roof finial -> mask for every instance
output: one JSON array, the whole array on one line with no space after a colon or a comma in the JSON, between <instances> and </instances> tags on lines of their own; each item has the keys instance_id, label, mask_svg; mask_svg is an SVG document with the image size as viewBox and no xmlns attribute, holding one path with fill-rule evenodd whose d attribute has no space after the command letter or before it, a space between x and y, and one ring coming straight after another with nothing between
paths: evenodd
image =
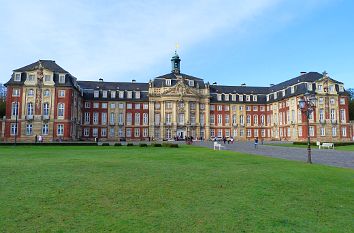
<instances>
[{"instance_id":1,"label":"roof finial","mask_svg":"<svg viewBox=\"0 0 354 233\"><path fill-rule=\"evenodd\" d=\"M325 71L321 74L325 77L327 77L327 74L329 74Z\"/></svg>"},{"instance_id":2,"label":"roof finial","mask_svg":"<svg viewBox=\"0 0 354 233\"><path fill-rule=\"evenodd\" d=\"M177 56L177 51L179 47L179 43L177 42L176 44L175 53Z\"/></svg>"}]
</instances>

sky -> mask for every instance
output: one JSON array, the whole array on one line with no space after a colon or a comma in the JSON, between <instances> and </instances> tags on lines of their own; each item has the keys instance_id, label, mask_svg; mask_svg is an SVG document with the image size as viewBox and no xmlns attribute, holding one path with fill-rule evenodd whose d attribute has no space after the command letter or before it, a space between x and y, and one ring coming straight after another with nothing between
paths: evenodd
<instances>
[{"instance_id":1,"label":"sky","mask_svg":"<svg viewBox=\"0 0 354 233\"><path fill-rule=\"evenodd\" d=\"M178 44L177 51L181 59L181 72L201 78L211 83L216 82L221 85L238 85L245 83L250 86L269 86L297 76L303 71L327 71L330 77L344 83L346 88L354 88L354 0L312 0L302 1L296 0L182 0L178 1L146 0L123 1L119 0L86 1L52 0L41 1L37 0L25 1L0 0L0 83L8 82L13 70L42 59L54 60L62 67L80 80L97 80L102 77L105 81L130 81L147 82L157 76L171 72L170 60Z\"/></svg>"}]
</instances>

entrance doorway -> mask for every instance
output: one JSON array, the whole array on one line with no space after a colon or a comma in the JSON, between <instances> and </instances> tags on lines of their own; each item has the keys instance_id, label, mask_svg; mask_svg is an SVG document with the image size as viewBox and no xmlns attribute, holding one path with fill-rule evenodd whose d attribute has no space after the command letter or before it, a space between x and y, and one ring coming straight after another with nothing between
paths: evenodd
<instances>
[{"instance_id":1,"label":"entrance doorway","mask_svg":"<svg viewBox=\"0 0 354 233\"><path fill-rule=\"evenodd\" d=\"M177 132L177 137L180 139L184 139L185 135L185 131L180 129L178 129Z\"/></svg>"}]
</instances>

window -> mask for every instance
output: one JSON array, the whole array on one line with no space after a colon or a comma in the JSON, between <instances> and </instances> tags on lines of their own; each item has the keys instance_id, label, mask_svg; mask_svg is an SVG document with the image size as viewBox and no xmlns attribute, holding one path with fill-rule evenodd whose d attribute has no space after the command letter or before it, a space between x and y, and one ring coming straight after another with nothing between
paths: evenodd
<instances>
[{"instance_id":1,"label":"window","mask_svg":"<svg viewBox=\"0 0 354 233\"><path fill-rule=\"evenodd\" d=\"M127 109L132 109L132 103L127 103Z\"/></svg>"},{"instance_id":2,"label":"window","mask_svg":"<svg viewBox=\"0 0 354 233\"><path fill-rule=\"evenodd\" d=\"M89 136L89 128L84 128L84 136L87 137Z\"/></svg>"},{"instance_id":3,"label":"window","mask_svg":"<svg viewBox=\"0 0 354 233\"><path fill-rule=\"evenodd\" d=\"M96 90L94 92L94 98L99 98L99 92L100 91Z\"/></svg>"},{"instance_id":4,"label":"window","mask_svg":"<svg viewBox=\"0 0 354 233\"><path fill-rule=\"evenodd\" d=\"M213 129L211 129L210 132L211 137L215 137L215 130Z\"/></svg>"},{"instance_id":5,"label":"window","mask_svg":"<svg viewBox=\"0 0 354 233\"><path fill-rule=\"evenodd\" d=\"M124 117L123 113L119 113L118 116L118 124L121 125L122 125L124 121Z\"/></svg>"},{"instance_id":6,"label":"window","mask_svg":"<svg viewBox=\"0 0 354 233\"><path fill-rule=\"evenodd\" d=\"M108 113L104 112L101 114L101 123L102 125L106 125L107 123L107 114Z\"/></svg>"},{"instance_id":7,"label":"window","mask_svg":"<svg viewBox=\"0 0 354 233\"><path fill-rule=\"evenodd\" d=\"M12 105L11 111L11 115L14 116L18 115L18 102L13 102Z\"/></svg>"},{"instance_id":8,"label":"window","mask_svg":"<svg viewBox=\"0 0 354 233\"><path fill-rule=\"evenodd\" d=\"M127 128L126 131L126 135L127 137L131 137L131 132L132 134L131 129L132 128Z\"/></svg>"},{"instance_id":9,"label":"window","mask_svg":"<svg viewBox=\"0 0 354 233\"><path fill-rule=\"evenodd\" d=\"M143 131L143 137L148 137L148 128L144 128Z\"/></svg>"},{"instance_id":10,"label":"window","mask_svg":"<svg viewBox=\"0 0 354 233\"><path fill-rule=\"evenodd\" d=\"M166 116L166 124L170 125L171 123L171 113L167 113Z\"/></svg>"},{"instance_id":11,"label":"window","mask_svg":"<svg viewBox=\"0 0 354 233\"><path fill-rule=\"evenodd\" d=\"M34 96L34 90L33 89L29 89L28 92L28 96Z\"/></svg>"},{"instance_id":12,"label":"window","mask_svg":"<svg viewBox=\"0 0 354 233\"><path fill-rule=\"evenodd\" d=\"M112 112L110 114L110 124L114 124L115 120L115 114L116 113Z\"/></svg>"},{"instance_id":13,"label":"window","mask_svg":"<svg viewBox=\"0 0 354 233\"><path fill-rule=\"evenodd\" d=\"M42 127L42 134L44 135L48 135L49 133L49 125L47 124L43 124Z\"/></svg>"},{"instance_id":14,"label":"window","mask_svg":"<svg viewBox=\"0 0 354 233\"><path fill-rule=\"evenodd\" d=\"M222 137L223 136L222 133L222 129L218 129L218 137Z\"/></svg>"},{"instance_id":15,"label":"window","mask_svg":"<svg viewBox=\"0 0 354 233\"><path fill-rule=\"evenodd\" d=\"M59 77L59 83L65 83L65 75L64 74L60 74Z\"/></svg>"},{"instance_id":16,"label":"window","mask_svg":"<svg viewBox=\"0 0 354 233\"><path fill-rule=\"evenodd\" d=\"M149 106L148 103L144 103L143 105L143 109L146 110L150 107Z\"/></svg>"},{"instance_id":17,"label":"window","mask_svg":"<svg viewBox=\"0 0 354 233\"><path fill-rule=\"evenodd\" d=\"M112 99L116 98L116 92L114 91L109 92L111 93L111 97ZM114 136L114 135L113 134L113 136Z\"/></svg>"},{"instance_id":18,"label":"window","mask_svg":"<svg viewBox=\"0 0 354 233\"><path fill-rule=\"evenodd\" d=\"M320 122L323 122L324 120L324 109L320 108L322 109L319 109L319 118Z\"/></svg>"},{"instance_id":19,"label":"window","mask_svg":"<svg viewBox=\"0 0 354 233\"><path fill-rule=\"evenodd\" d=\"M258 115L253 115L253 120L255 125L258 125Z\"/></svg>"},{"instance_id":20,"label":"window","mask_svg":"<svg viewBox=\"0 0 354 233\"><path fill-rule=\"evenodd\" d=\"M64 125L62 124L58 124L57 127L57 136L63 136L64 134Z\"/></svg>"},{"instance_id":21,"label":"window","mask_svg":"<svg viewBox=\"0 0 354 233\"><path fill-rule=\"evenodd\" d=\"M334 85L329 85L329 91L330 93L334 92L335 88L334 90Z\"/></svg>"},{"instance_id":22,"label":"window","mask_svg":"<svg viewBox=\"0 0 354 233\"><path fill-rule=\"evenodd\" d=\"M191 124L195 124L196 122L196 118L194 113L191 113L190 116L190 122Z\"/></svg>"},{"instance_id":23,"label":"window","mask_svg":"<svg viewBox=\"0 0 354 233\"><path fill-rule=\"evenodd\" d=\"M257 95L253 95L253 101L257 101Z\"/></svg>"},{"instance_id":24,"label":"window","mask_svg":"<svg viewBox=\"0 0 354 233\"><path fill-rule=\"evenodd\" d=\"M171 79L167 79L165 80L166 86L171 86Z\"/></svg>"},{"instance_id":25,"label":"window","mask_svg":"<svg viewBox=\"0 0 354 233\"><path fill-rule=\"evenodd\" d=\"M253 111L258 111L258 106L253 106Z\"/></svg>"},{"instance_id":26,"label":"window","mask_svg":"<svg viewBox=\"0 0 354 233\"><path fill-rule=\"evenodd\" d=\"M143 113L143 123L144 125L148 125L148 114L147 113Z\"/></svg>"},{"instance_id":27,"label":"window","mask_svg":"<svg viewBox=\"0 0 354 233\"><path fill-rule=\"evenodd\" d=\"M237 118L236 114L233 114L232 117L232 124L236 124L237 120Z\"/></svg>"},{"instance_id":28,"label":"window","mask_svg":"<svg viewBox=\"0 0 354 233\"><path fill-rule=\"evenodd\" d=\"M110 137L114 137L115 135L114 127L111 127L110 130Z\"/></svg>"},{"instance_id":29,"label":"window","mask_svg":"<svg viewBox=\"0 0 354 233\"><path fill-rule=\"evenodd\" d=\"M122 99L124 98L124 91L119 91L119 98Z\"/></svg>"},{"instance_id":30,"label":"window","mask_svg":"<svg viewBox=\"0 0 354 233\"><path fill-rule=\"evenodd\" d=\"M218 125L222 125L222 116L223 115L219 114L217 116L217 121Z\"/></svg>"},{"instance_id":31,"label":"window","mask_svg":"<svg viewBox=\"0 0 354 233\"><path fill-rule=\"evenodd\" d=\"M309 132L311 133L309 133L312 138L314 135L314 126L310 126L309 128Z\"/></svg>"},{"instance_id":32,"label":"window","mask_svg":"<svg viewBox=\"0 0 354 233\"><path fill-rule=\"evenodd\" d=\"M291 86L291 94L293 94L295 90L295 87L293 86Z\"/></svg>"},{"instance_id":33,"label":"window","mask_svg":"<svg viewBox=\"0 0 354 233\"><path fill-rule=\"evenodd\" d=\"M215 118L214 114L211 114L210 117L210 124L215 124Z\"/></svg>"},{"instance_id":34,"label":"window","mask_svg":"<svg viewBox=\"0 0 354 233\"><path fill-rule=\"evenodd\" d=\"M93 115L93 124L98 124L99 113L98 112L94 112Z\"/></svg>"},{"instance_id":35,"label":"window","mask_svg":"<svg viewBox=\"0 0 354 233\"><path fill-rule=\"evenodd\" d=\"M135 104L135 109L140 109L140 104L138 103L139 104Z\"/></svg>"},{"instance_id":36,"label":"window","mask_svg":"<svg viewBox=\"0 0 354 233\"><path fill-rule=\"evenodd\" d=\"M14 88L13 91L12 96L20 96L20 90L16 88Z\"/></svg>"},{"instance_id":37,"label":"window","mask_svg":"<svg viewBox=\"0 0 354 233\"><path fill-rule=\"evenodd\" d=\"M11 135L17 135L17 123L11 123Z\"/></svg>"},{"instance_id":38,"label":"window","mask_svg":"<svg viewBox=\"0 0 354 233\"><path fill-rule=\"evenodd\" d=\"M102 105L102 109L107 109L107 103L102 103L101 107Z\"/></svg>"},{"instance_id":39,"label":"window","mask_svg":"<svg viewBox=\"0 0 354 233\"><path fill-rule=\"evenodd\" d=\"M225 111L229 111L229 107L230 109L229 105L225 105L224 107Z\"/></svg>"},{"instance_id":40,"label":"window","mask_svg":"<svg viewBox=\"0 0 354 233\"><path fill-rule=\"evenodd\" d=\"M225 115L225 124L229 124L230 123L229 116L230 115Z\"/></svg>"},{"instance_id":41,"label":"window","mask_svg":"<svg viewBox=\"0 0 354 233\"><path fill-rule=\"evenodd\" d=\"M90 102L85 102L85 108L90 108Z\"/></svg>"},{"instance_id":42,"label":"window","mask_svg":"<svg viewBox=\"0 0 354 233\"><path fill-rule=\"evenodd\" d=\"M105 98L107 98L107 91L105 89L102 93L102 97Z\"/></svg>"},{"instance_id":43,"label":"window","mask_svg":"<svg viewBox=\"0 0 354 233\"><path fill-rule=\"evenodd\" d=\"M45 102L47 103L43 103L43 115L48 116L49 114L49 103Z\"/></svg>"},{"instance_id":44,"label":"window","mask_svg":"<svg viewBox=\"0 0 354 233\"><path fill-rule=\"evenodd\" d=\"M90 122L90 113L89 112L85 112L84 115L84 122L87 124L91 123Z\"/></svg>"},{"instance_id":45,"label":"window","mask_svg":"<svg viewBox=\"0 0 354 233\"><path fill-rule=\"evenodd\" d=\"M50 96L50 91L47 89L45 90L43 95L47 97Z\"/></svg>"},{"instance_id":46,"label":"window","mask_svg":"<svg viewBox=\"0 0 354 233\"><path fill-rule=\"evenodd\" d=\"M190 102L190 108L191 110L195 110L196 106L194 102Z\"/></svg>"},{"instance_id":47,"label":"window","mask_svg":"<svg viewBox=\"0 0 354 233\"><path fill-rule=\"evenodd\" d=\"M106 137L107 135L107 128L101 128L101 135L102 137Z\"/></svg>"},{"instance_id":48,"label":"window","mask_svg":"<svg viewBox=\"0 0 354 233\"><path fill-rule=\"evenodd\" d=\"M242 115L240 115L240 124L243 125L244 125L244 116Z\"/></svg>"},{"instance_id":49,"label":"window","mask_svg":"<svg viewBox=\"0 0 354 233\"><path fill-rule=\"evenodd\" d=\"M135 128L134 131L134 137L140 137L140 129L139 128Z\"/></svg>"},{"instance_id":50,"label":"window","mask_svg":"<svg viewBox=\"0 0 354 233\"><path fill-rule=\"evenodd\" d=\"M217 105L217 109L218 111L222 111L222 105Z\"/></svg>"},{"instance_id":51,"label":"window","mask_svg":"<svg viewBox=\"0 0 354 233\"><path fill-rule=\"evenodd\" d=\"M323 86L321 85L318 85L317 87L319 92L320 90L320 93L323 89Z\"/></svg>"},{"instance_id":52,"label":"window","mask_svg":"<svg viewBox=\"0 0 354 233\"><path fill-rule=\"evenodd\" d=\"M243 101L243 95L239 95L239 101Z\"/></svg>"},{"instance_id":53,"label":"window","mask_svg":"<svg viewBox=\"0 0 354 233\"><path fill-rule=\"evenodd\" d=\"M282 97L285 97L285 93L286 94L284 89L283 91L282 89Z\"/></svg>"},{"instance_id":54,"label":"window","mask_svg":"<svg viewBox=\"0 0 354 233\"><path fill-rule=\"evenodd\" d=\"M124 109L124 103L119 103L118 106L119 109Z\"/></svg>"},{"instance_id":55,"label":"window","mask_svg":"<svg viewBox=\"0 0 354 233\"><path fill-rule=\"evenodd\" d=\"M254 137L258 137L258 129L254 129Z\"/></svg>"},{"instance_id":56,"label":"window","mask_svg":"<svg viewBox=\"0 0 354 233\"><path fill-rule=\"evenodd\" d=\"M132 113L127 113L126 120L127 121L127 125L131 125L132 123Z\"/></svg>"},{"instance_id":57,"label":"window","mask_svg":"<svg viewBox=\"0 0 354 233\"><path fill-rule=\"evenodd\" d=\"M111 103L110 106L111 109L115 109L115 105L116 107L115 103Z\"/></svg>"},{"instance_id":58,"label":"window","mask_svg":"<svg viewBox=\"0 0 354 233\"><path fill-rule=\"evenodd\" d=\"M236 101L236 94L232 94L232 101Z\"/></svg>"},{"instance_id":59,"label":"window","mask_svg":"<svg viewBox=\"0 0 354 233\"><path fill-rule=\"evenodd\" d=\"M21 73L15 73L14 81L19 82L17 81L21 81Z\"/></svg>"},{"instance_id":60,"label":"window","mask_svg":"<svg viewBox=\"0 0 354 233\"><path fill-rule=\"evenodd\" d=\"M246 106L246 111L250 111L251 109L251 107L250 106Z\"/></svg>"},{"instance_id":61,"label":"window","mask_svg":"<svg viewBox=\"0 0 354 233\"><path fill-rule=\"evenodd\" d=\"M298 127L298 136L301 137L302 137L302 127L300 127L302 126Z\"/></svg>"},{"instance_id":62,"label":"window","mask_svg":"<svg viewBox=\"0 0 354 233\"><path fill-rule=\"evenodd\" d=\"M245 136L250 137L251 137L251 129L247 129L247 135Z\"/></svg>"},{"instance_id":63,"label":"window","mask_svg":"<svg viewBox=\"0 0 354 233\"><path fill-rule=\"evenodd\" d=\"M340 103L341 105L345 105L345 98L340 98Z\"/></svg>"},{"instance_id":64,"label":"window","mask_svg":"<svg viewBox=\"0 0 354 233\"><path fill-rule=\"evenodd\" d=\"M98 128L93 128L93 132L92 133L94 137L97 137L98 135Z\"/></svg>"},{"instance_id":65,"label":"window","mask_svg":"<svg viewBox=\"0 0 354 233\"><path fill-rule=\"evenodd\" d=\"M222 100L222 95L221 94L217 94L217 100L220 101Z\"/></svg>"},{"instance_id":66,"label":"window","mask_svg":"<svg viewBox=\"0 0 354 233\"><path fill-rule=\"evenodd\" d=\"M224 94L224 97L225 101L229 101L229 94Z\"/></svg>"},{"instance_id":67,"label":"window","mask_svg":"<svg viewBox=\"0 0 354 233\"><path fill-rule=\"evenodd\" d=\"M127 91L127 97L128 99L132 99L132 91Z\"/></svg>"},{"instance_id":68,"label":"window","mask_svg":"<svg viewBox=\"0 0 354 233\"><path fill-rule=\"evenodd\" d=\"M123 128L119 128L118 131L118 137L124 137L124 133Z\"/></svg>"},{"instance_id":69,"label":"window","mask_svg":"<svg viewBox=\"0 0 354 233\"><path fill-rule=\"evenodd\" d=\"M320 130L320 136L325 136L326 135L325 130L325 128L321 127Z\"/></svg>"},{"instance_id":70,"label":"window","mask_svg":"<svg viewBox=\"0 0 354 233\"><path fill-rule=\"evenodd\" d=\"M203 126L205 124L205 120L204 113L200 113L200 115L199 120L201 125Z\"/></svg>"},{"instance_id":71,"label":"window","mask_svg":"<svg viewBox=\"0 0 354 233\"><path fill-rule=\"evenodd\" d=\"M172 109L172 102L166 102L166 109Z\"/></svg>"},{"instance_id":72,"label":"window","mask_svg":"<svg viewBox=\"0 0 354 233\"><path fill-rule=\"evenodd\" d=\"M319 104L323 104L324 99L325 98L321 97L319 99Z\"/></svg>"},{"instance_id":73,"label":"window","mask_svg":"<svg viewBox=\"0 0 354 233\"><path fill-rule=\"evenodd\" d=\"M32 124L27 124L26 127L26 135L32 135L32 127L33 129Z\"/></svg>"},{"instance_id":74,"label":"window","mask_svg":"<svg viewBox=\"0 0 354 233\"><path fill-rule=\"evenodd\" d=\"M60 97L64 97L65 95L65 90L59 90L59 92L58 96Z\"/></svg>"},{"instance_id":75,"label":"window","mask_svg":"<svg viewBox=\"0 0 354 233\"><path fill-rule=\"evenodd\" d=\"M158 125L160 124L160 114L155 114L155 118L154 121L155 119L155 124Z\"/></svg>"},{"instance_id":76,"label":"window","mask_svg":"<svg viewBox=\"0 0 354 233\"><path fill-rule=\"evenodd\" d=\"M189 86L194 87L194 80L188 80Z\"/></svg>"},{"instance_id":77,"label":"window","mask_svg":"<svg viewBox=\"0 0 354 233\"><path fill-rule=\"evenodd\" d=\"M64 117L64 104L62 103L58 103L58 117Z\"/></svg>"},{"instance_id":78,"label":"window","mask_svg":"<svg viewBox=\"0 0 354 233\"><path fill-rule=\"evenodd\" d=\"M340 119L342 123L345 123L346 121L346 116L345 109L341 109L340 112Z\"/></svg>"},{"instance_id":79,"label":"window","mask_svg":"<svg viewBox=\"0 0 354 233\"><path fill-rule=\"evenodd\" d=\"M210 111L214 111L215 109L215 105L210 105Z\"/></svg>"},{"instance_id":80,"label":"window","mask_svg":"<svg viewBox=\"0 0 354 233\"><path fill-rule=\"evenodd\" d=\"M277 99L277 92L275 92L274 95L274 99Z\"/></svg>"},{"instance_id":81,"label":"window","mask_svg":"<svg viewBox=\"0 0 354 233\"><path fill-rule=\"evenodd\" d=\"M330 112L330 118L331 120L335 120L336 119L335 110L336 109L331 109Z\"/></svg>"},{"instance_id":82,"label":"window","mask_svg":"<svg viewBox=\"0 0 354 233\"><path fill-rule=\"evenodd\" d=\"M97 108L95 109L99 108L99 103L98 102L94 102L93 104L93 108Z\"/></svg>"},{"instance_id":83,"label":"window","mask_svg":"<svg viewBox=\"0 0 354 233\"><path fill-rule=\"evenodd\" d=\"M49 75L44 75L44 81L46 82L50 82L51 80L51 76Z\"/></svg>"},{"instance_id":84,"label":"window","mask_svg":"<svg viewBox=\"0 0 354 233\"><path fill-rule=\"evenodd\" d=\"M140 113L135 113L135 117L134 124L136 125L140 125Z\"/></svg>"},{"instance_id":85,"label":"window","mask_svg":"<svg viewBox=\"0 0 354 233\"><path fill-rule=\"evenodd\" d=\"M344 86L343 85L339 85L339 92L344 92Z\"/></svg>"},{"instance_id":86,"label":"window","mask_svg":"<svg viewBox=\"0 0 354 233\"><path fill-rule=\"evenodd\" d=\"M247 115L246 117L246 121L247 125L250 125L251 123L251 115Z\"/></svg>"},{"instance_id":87,"label":"window","mask_svg":"<svg viewBox=\"0 0 354 233\"><path fill-rule=\"evenodd\" d=\"M249 102L250 100L250 95L246 95L246 101Z\"/></svg>"},{"instance_id":88,"label":"window","mask_svg":"<svg viewBox=\"0 0 354 233\"><path fill-rule=\"evenodd\" d=\"M312 91L312 83L307 83L307 89L310 91Z\"/></svg>"},{"instance_id":89,"label":"window","mask_svg":"<svg viewBox=\"0 0 354 233\"><path fill-rule=\"evenodd\" d=\"M337 128L336 127L332 127L332 136L335 136L333 137L337 136Z\"/></svg>"},{"instance_id":90,"label":"window","mask_svg":"<svg viewBox=\"0 0 354 233\"><path fill-rule=\"evenodd\" d=\"M28 81L33 82L35 79L35 75L31 74L29 74L27 80Z\"/></svg>"},{"instance_id":91,"label":"window","mask_svg":"<svg viewBox=\"0 0 354 233\"><path fill-rule=\"evenodd\" d=\"M135 97L136 99L140 99L140 91L135 91Z\"/></svg>"},{"instance_id":92,"label":"window","mask_svg":"<svg viewBox=\"0 0 354 233\"><path fill-rule=\"evenodd\" d=\"M160 103L156 102L158 103L155 103L155 109L158 109L156 110L160 109Z\"/></svg>"},{"instance_id":93,"label":"window","mask_svg":"<svg viewBox=\"0 0 354 233\"><path fill-rule=\"evenodd\" d=\"M342 136L345 137L347 136L347 128L346 127L342 127L341 129L342 133Z\"/></svg>"},{"instance_id":94,"label":"window","mask_svg":"<svg viewBox=\"0 0 354 233\"><path fill-rule=\"evenodd\" d=\"M261 115L261 125L264 125L265 123L265 115Z\"/></svg>"},{"instance_id":95,"label":"window","mask_svg":"<svg viewBox=\"0 0 354 233\"><path fill-rule=\"evenodd\" d=\"M330 104L333 105L335 104L335 99L333 98L330 99Z\"/></svg>"},{"instance_id":96,"label":"window","mask_svg":"<svg viewBox=\"0 0 354 233\"><path fill-rule=\"evenodd\" d=\"M27 104L27 115L29 116L33 116L33 104L34 103L30 102L28 103Z\"/></svg>"}]
</instances>

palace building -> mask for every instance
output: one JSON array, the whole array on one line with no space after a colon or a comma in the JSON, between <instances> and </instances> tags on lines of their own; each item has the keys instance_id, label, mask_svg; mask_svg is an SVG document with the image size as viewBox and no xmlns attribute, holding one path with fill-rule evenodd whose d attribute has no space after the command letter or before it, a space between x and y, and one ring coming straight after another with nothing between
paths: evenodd
<instances>
[{"instance_id":1,"label":"palace building","mask_svg":"<svg viewBox=\"0 0 354 233\"><path fill-rule=\"evenodd\" d=\"M349 113L348 109L349 97L344 88L344 84L329 77L327 73L305 72L294 78L269 87L237 86L227 86L208 83L197 77L181 73L179 56L175 53L171 60L172 68L170 73L154 78L147 83L129 82L104 82L102 78L98 81L80 81L53 61L49 60L41 60L13 71L11 78L7 83L6 116L1 123L0 130L4 141L34 141L35 135L43 135L45 141L70 140L93 140L97 138L108 141L131 140L165 140L189 137L197 139L228 138L232 137L236 140L248 140L256 137L266 140L306 141L307 137L307 124L305 115L299 110L298 103L301 97L307 92L315 94L317 99L316 107L309 118L309 132L312 140L327 141L350 141L353 137L353 129L349 121Z\"/></svg>"}]
</instances>

